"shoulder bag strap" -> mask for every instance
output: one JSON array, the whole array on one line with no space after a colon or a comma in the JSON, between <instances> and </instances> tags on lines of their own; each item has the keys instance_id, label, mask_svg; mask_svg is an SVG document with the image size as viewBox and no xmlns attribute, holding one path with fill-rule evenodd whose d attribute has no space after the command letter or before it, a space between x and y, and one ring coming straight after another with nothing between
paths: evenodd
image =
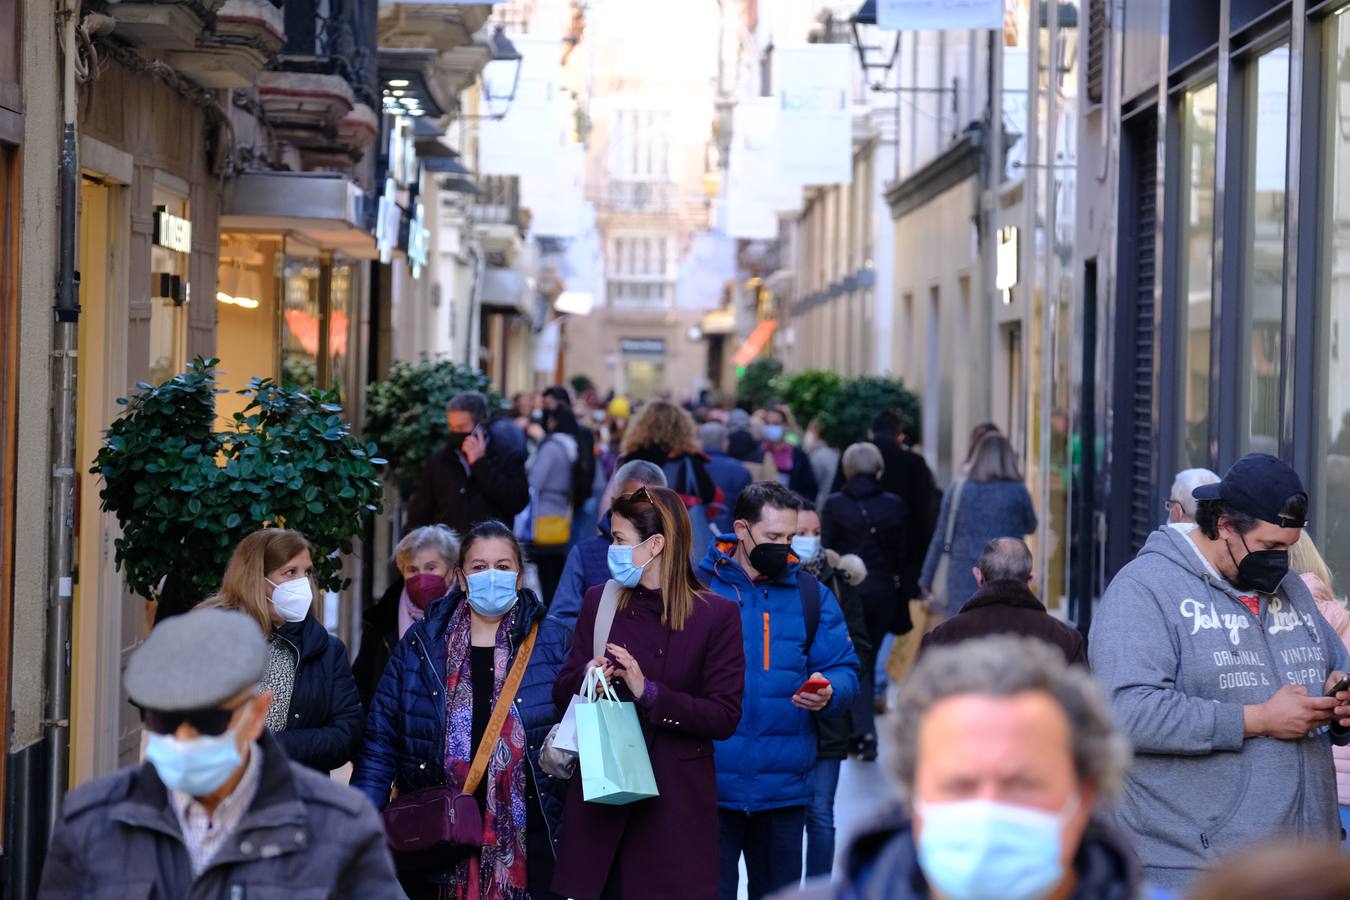
<instances>
[{"instance_id":1,"label":"shoulder bag strap","mask_svg":"<svg viewBox=\"0 0 1350 900\"><path fill-rule=\"evenodd\" d=\"M951 553L955 526L963 492L967 482L966 479L961 479L957 484L949 512L943 547L943 553Z\"/></svg>"},{"instance_id":2,"label":"shoulder bag strap","mask_svg":"<svg viewBox=\"0 0 1350 900\"><path fill-rule=\"evenodd\" d=\"M539 627L536 623L520 646L497 700L488 724L476 750L465 782L460 792L470 795L474 793L486 771L489 760L514 701L536 642Z\"/></svg>"},{"instance_id":3,"label":"shoulder bag strap","mask_svg":"<svg viewBox=\"0 0 1350 900\"><path fill-rule=\"evenodd\" d=\"M855 500L855 501L869 531L872 536L879 541L877 528L874 524L872 519L865 506L865 498ZM899 591L901 587L901 579L899 574L893 574L892 580L894 588Z\"/></svg>"},{"instance_id":4,"label":"shoulder bag strap","mask_svg":"<svg viewBox=\"0 0 1350 900\"><path fill-rule=\"evenodd\" d=\"M593 659L604 656L613 621L616 615L618 604L619 594L622 588L617 581L609 580L606 584L597 610L593 632Z\"/></svg>"}]
</instances>

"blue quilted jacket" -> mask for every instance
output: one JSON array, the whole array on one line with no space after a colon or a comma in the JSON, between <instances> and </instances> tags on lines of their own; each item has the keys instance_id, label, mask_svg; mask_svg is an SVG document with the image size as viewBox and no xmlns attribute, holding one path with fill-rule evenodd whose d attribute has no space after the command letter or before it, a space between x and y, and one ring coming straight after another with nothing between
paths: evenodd
<instances>
[{"instance_id":1,"label":"blue quilted jacket","mask_svg":"<svg viewBox=\"0 0 1350 900\"><path fill-rule=\"evenodd\" d=\"M611 577L607 560L608 549L612 541L610 526L610 514L606 513L598 524L596 533L579 541L569 552L557 589L549 605L549 614L558 617L569 629L573 627L586 593L592 587L605 584Z\"/></svg>"},{"instance_id":2,"label":"blue quilted jacket","mask_svg":"<svg viewBox=\"0 0 1350 900\"><path fill-rule=\"evenodd\" d=\"M431 605L422 621L414 623L396 647L377 688L366 723L364 742L349 784L366 795L378 810L387 806L391 784L401 793L444 783L445 711L445 634L451 615L465 595L457 591ZM560 640L557 623L546 620L543 605L532 591L522 590L519 603L526 614L517 618L510 640L513 651L525 637L529 625L539 621L541 630L515 702L527 732L528 759L543 819L554 842L561 813L561 792L538 766L539 748L548 731L560 718L551 697L553 679L547 661L552 652L549 648Z\"/></svg>"},{"instance_id":3,"label":"blue quilted jacket","mask_svg":"<svg viewBox=\"0 0 1350 900\"><path fill-rule=\"evenodd\" d=\"M813 672L821 672L833 685L834 695L822 715L847 709L859 689L858 665L841 607L829 589L822 585L820 619L812 647L806 648L806 624L797 579L798 562L794 555L788 572L778 581L754 584L732 557L737 543L734 534L719 536L700 565L700 579L718 594L739 604L745 647L745 689L740 722L732 738L716 743L717 794L720 807L748 812L807 805L813 794L812 777L817 755L817 732L813 714L792 704L791 697Z\"/></svg>"}]
</instances>

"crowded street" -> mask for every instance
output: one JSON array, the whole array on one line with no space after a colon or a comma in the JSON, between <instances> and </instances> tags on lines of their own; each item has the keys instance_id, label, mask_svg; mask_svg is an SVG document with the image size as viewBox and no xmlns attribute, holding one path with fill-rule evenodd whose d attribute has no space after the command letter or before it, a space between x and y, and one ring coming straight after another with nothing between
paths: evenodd
<instances>
[{"instance_id":1,"label":"crowded street","mask_svg":"<svg viewBox=\"0 0 1350 900\"><path fill-rule=\"evenodd\" d=\"M5 900L1350 900L1350 352L1350 0L0 0L0 878Z\"/></svg>"}]
</instances>

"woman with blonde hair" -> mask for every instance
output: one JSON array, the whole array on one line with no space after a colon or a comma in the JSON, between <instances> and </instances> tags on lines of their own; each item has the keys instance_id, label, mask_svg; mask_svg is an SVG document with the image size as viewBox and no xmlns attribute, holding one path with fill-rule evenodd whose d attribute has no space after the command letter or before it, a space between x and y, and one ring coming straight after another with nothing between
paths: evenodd
<instances>
[{"instance_id":1,"label":"woman with blonde hair","mask_svg":"<svg viewBox=\"0 0 1350 900\"><path fill-rule=\"evenodd\" d=\"M635 703L660 796L617 807L585 802L580 777L570 779L563 814L553 891L580 900L604 897L716 897L720 867L707 863L721 852L712 742L732 737L740 720L745 668L740 613L735 604L703 588L690 564L690 522L680 495L665 488L645 487L614 501L611 519L613 538L607 561L618 592L618 611L605 638L605 655L593 659L596 622L605 586L588 591L574 633L572 648L553 688L557 708L565 708L591 669L599 667L615 685L621 700Z\"/></svg>"},{"instance_id":2,"label":"woman with blonde hair","mask_svg":"<svg viewBox=\"0 0 1350 900\"><path fill-rule=\"evenodd\" d=\"M619 460L620 465L635 459L642 459L661 466L669 487L679 494L689 514L692 530L691 561L696 563L704 557L713 537L713 523L728 501L707 470L708 459L702 452L693 418L687 411L668 401L656 400L646 405L630 425L623 442L624 456Z\"/></svg>"},{"instance_id":3,"label":"woman with blonde hair","mask_svg":"<svg viewBox=\"0 0 1350 900\"><path fill-rule=\"evenodd\" d=\"M1320 613L1345 644L1350 647L1350 612L1337 598L1333 589L1333 577L1325 561L1305 528L1296 543L1289 550L1290 570L1300 575L1312 594ZM1341 826L1350 833L1350 747L1332 746L1336 777Z\"/></svg>"},{"instance_id":4,"label":"woman with blonde hair","mask_svg":"<svg viewBox=\"0 0 1350 900\"><path fill-rule=\"evenodd\" d=\"M310 544L300 532L270 527L246 536L235 549L218 592L198 607L239 610L253 617L270 643L270 657L261 688L274 694L266 724L290 759L327 774L351 761L360 742L363 712L345 646L311 614L315 593Z\"/></svg>"}]
</instances>

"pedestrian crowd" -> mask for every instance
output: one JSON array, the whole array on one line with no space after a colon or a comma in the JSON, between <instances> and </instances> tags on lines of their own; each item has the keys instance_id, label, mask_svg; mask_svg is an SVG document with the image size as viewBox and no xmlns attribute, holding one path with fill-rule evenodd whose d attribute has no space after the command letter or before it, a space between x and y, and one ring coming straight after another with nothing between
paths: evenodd
<instances>
[{"instance_id":1,"label":"pedestrian crowd","mask_svg":"<svg viewBox=\"0 0 1350 900\"><path fill-rule=\"evenodd\" d=\"M363 613L356 660L317 617L310 545L302 534L275 526L240 541L214 595L191 612L164 620L128 658L125 694L143 718L145 763L73 788L52 834L39 897L212 898L320 897L518 900L522 898L909 898L1042 900L1350 896L1349 858L1339 848L1350 820L1350 612L1305 527L1312 511L1299 475L1276 457L1250 453L1220 476L1194 468L1176 475L1157 530L1104 591L1087 636L1047 610L1026 539L1039 529L1012 439L990 423L974 428L965 460L944 492L895 411L876 415L867 440L833 448L783 404L741 410L573 393L560 385L497 410L475 391L449 401L446 445L430 457L405 507L385 593ZM837 853L834 814L842 764L877 765L879 744L897 790L870 823Z\"/></svg>"}]
</instances>

